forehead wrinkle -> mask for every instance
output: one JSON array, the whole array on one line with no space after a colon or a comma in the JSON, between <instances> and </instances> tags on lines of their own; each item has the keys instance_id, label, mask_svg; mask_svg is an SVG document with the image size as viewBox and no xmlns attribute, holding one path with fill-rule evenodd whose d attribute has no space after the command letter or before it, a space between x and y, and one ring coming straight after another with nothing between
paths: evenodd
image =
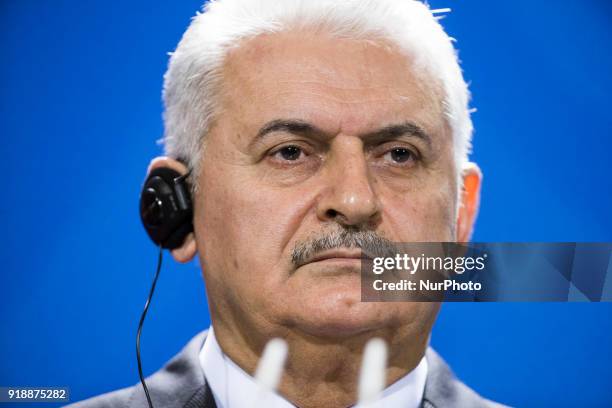
<instances>
[{"instance_id":1,"label":"forehead wrinkle","mask_svg":"<svg viewBox=\"0 0 612 408\"><path fill-rule=\"evenodd\" d=\"M366 99L364 98L359 98L359 100L348 100L344 97L336 96L313 91L302 90L298 91L280 91L266 96L262 96L262 101L265 102L272 100L281 96L294 96L297 94L304 96L314 96L314 97L327 99L339 104L346 105L354 105L372 102L390 104L394 102L389 99L391 98L377 97L379 98L371 97ZM411 99L408 97L404 97L398 96L398 98L402 98Z\"/></svg>"},{"instance_id":2,"label":"forehead wrinkle","mask_svg":"<svg viewBox=\"0 0 612 408\"><path fill-rule=\"evenodd\" d=\"M355 104L375 102L376 103L392 104L397 102L404 103L409 103L417 100L420 95L408 95L400 92L394 87L386 86L355 88L348 88L330 85L314 81L299 81L298 80L285 83L305 85L321 85L322 89L297 88L276 90L272 92L265 92L269 89L264 88L260 93L263 101L268 101L279 97L288 97L287 100L296 95L309 96L327 99L340 104ZM440 114L442 113L439 102L435 96L424 95L420 94L423 101L419 103L419 106L430 106ZM325 92L330 89L336 92ZM371 91L384 91L382 92L369 92Z\"/></svg>"},{"instance_id":3,"label":"forehead wrinkle","mask_svg":"<svg viewBox=\"0 0 612 408\"><path fill-rule=\"evenodd\" d=\"M284 80L278 80L277 83L282 84L294 84L307 85L322 86L340 91L353 91L376 90L394 90L395 88L391 86L387 85L373 85L351 86L344 86L336 85L320 80L292 79L291 78Z\"/></svg>"}]
</instances>

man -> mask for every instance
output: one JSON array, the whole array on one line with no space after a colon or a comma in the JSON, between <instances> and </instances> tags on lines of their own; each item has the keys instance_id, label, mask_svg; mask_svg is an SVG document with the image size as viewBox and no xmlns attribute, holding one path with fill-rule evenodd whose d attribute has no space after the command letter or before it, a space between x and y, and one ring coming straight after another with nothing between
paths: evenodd
<instances>
[{"instance_id":1,"label":"man","mask_svg":"<svg viewBox=\"0 0 612 408\"><path fill-rule=\"evenodd\" d=\"M154 159L148 171L167 166L185 175L190 171L194 206L194 230L172 254L178 262L188 262L198 254L208 295L213 328L196 336L174 360L147 380L154 406L255 407L258 389L252 378L266 342L276 337L286 340L289 356L278 392L265 406L346 407L356 403L358 378L364 346L372 338L384 338L389 348L382 406L399 407L493 406L457 380L445 364L428 346L429 336L440 304L423 302L361 303L360 270L361 249L383 247L392 242L469 242L478 207L481 175L478 167L467 160L472 130L468 107L469 96L450 40L426 5L413 0L280 0L220 0L209 3L191 24L171 58L165 81L165 157ZM124 406L143 407L147 404L141 384L77 404L82 407Z\"/></svg>"}]
</instances>

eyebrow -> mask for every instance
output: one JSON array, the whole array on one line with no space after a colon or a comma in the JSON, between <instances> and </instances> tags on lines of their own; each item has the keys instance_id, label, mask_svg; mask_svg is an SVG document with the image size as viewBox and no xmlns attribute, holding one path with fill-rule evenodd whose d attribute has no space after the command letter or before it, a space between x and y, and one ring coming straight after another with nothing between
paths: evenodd
<instances>
[{"instance_id":1,"label":"eyebrow","mask_svg":"<svg viewBox=\"0 0 612 408\"><path fill-rule=\"evenodd\" d=\"M364 135L368 140L375 139L373 140L388 139L396 139L403 136L412 136L422 140L430 147L432 146L432 138L422 127L411 121L407 121L402 123L390 125Z\"/></svg>"},{"instance_id":2,"label":"eyebrow","mask_svg":"<svg viewBox=\"0 0 612 408\"><path fill-rule=\"evenodd\" d=\"M422 140L431 148L432 142L432 138L422 127L411 121L407 121L397 124L389 125L375 131L364 134L363 137L369 140L392 139L396 139L402 136L412 136ZM302 135L306 134L327 135L324 131L309 123L298 119L277 119L266 123L258 132L253 142L259 141L267 135L274 132L280 131Z\"/></svg>"},{"instance_id":3,"label":"eyebrow","mask_svg":"<svg viewBox=\"0 0 612 408\"><path fill-rule=\"evenodd\" d=\"M261 128L257 134L256 139L261 139L266 135L273 132L282 131L295 134L305 134L312 133L323 134L324 132L307 122L293 119L277 119L267 123Z\"/></svg>"}]
</instances>

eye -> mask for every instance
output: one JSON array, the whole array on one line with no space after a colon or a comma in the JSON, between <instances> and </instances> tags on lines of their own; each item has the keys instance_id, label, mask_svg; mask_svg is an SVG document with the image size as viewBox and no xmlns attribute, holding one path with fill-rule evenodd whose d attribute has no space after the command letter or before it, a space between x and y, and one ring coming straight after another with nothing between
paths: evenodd
<instances>
[{"instance_id":1,"label":"eye","mask_svg":"<svg viewBox=\"0 0 612 408\"><path fill-rule=\"evenodd\" d=\"M387 152L384 156L386 159L398 164L404 164L410 162L416 161L416 156L414 152L407 148L401 147L396 147Z\"/></svg>"},{"instance_id":2,"label":"eye","mask_svg":"<svg viewBox=\"0 0 612 408\"><path fill-rule=\"evenodd\" d=\"M299 159L304 154L303 149L299 147L294 145L288 145L290 146L285 146L277 150L273 155L275 157L287 161L295 161Z\"/></svg>"}]
</instances>

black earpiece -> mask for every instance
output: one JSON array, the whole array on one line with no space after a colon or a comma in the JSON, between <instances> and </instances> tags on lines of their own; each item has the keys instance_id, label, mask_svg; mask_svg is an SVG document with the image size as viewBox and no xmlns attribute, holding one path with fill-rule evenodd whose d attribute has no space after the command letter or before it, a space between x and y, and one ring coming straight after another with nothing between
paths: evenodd
<instances>
[{"instance_id":1,"label":"black earpiece","mask_svg":"<svg viewBox=\"0 0 612 408\"><path fill-rule=\"evenodd\" d=\"M166 249L174 249L182 245L187 235L194 230L192 220L193 212L190 188L186 179L188 175L181 175L176 171L166 167L153 169L144 184L140 196L140 215L143 226L154 243Z\"/></svg>"}]
</instances>

